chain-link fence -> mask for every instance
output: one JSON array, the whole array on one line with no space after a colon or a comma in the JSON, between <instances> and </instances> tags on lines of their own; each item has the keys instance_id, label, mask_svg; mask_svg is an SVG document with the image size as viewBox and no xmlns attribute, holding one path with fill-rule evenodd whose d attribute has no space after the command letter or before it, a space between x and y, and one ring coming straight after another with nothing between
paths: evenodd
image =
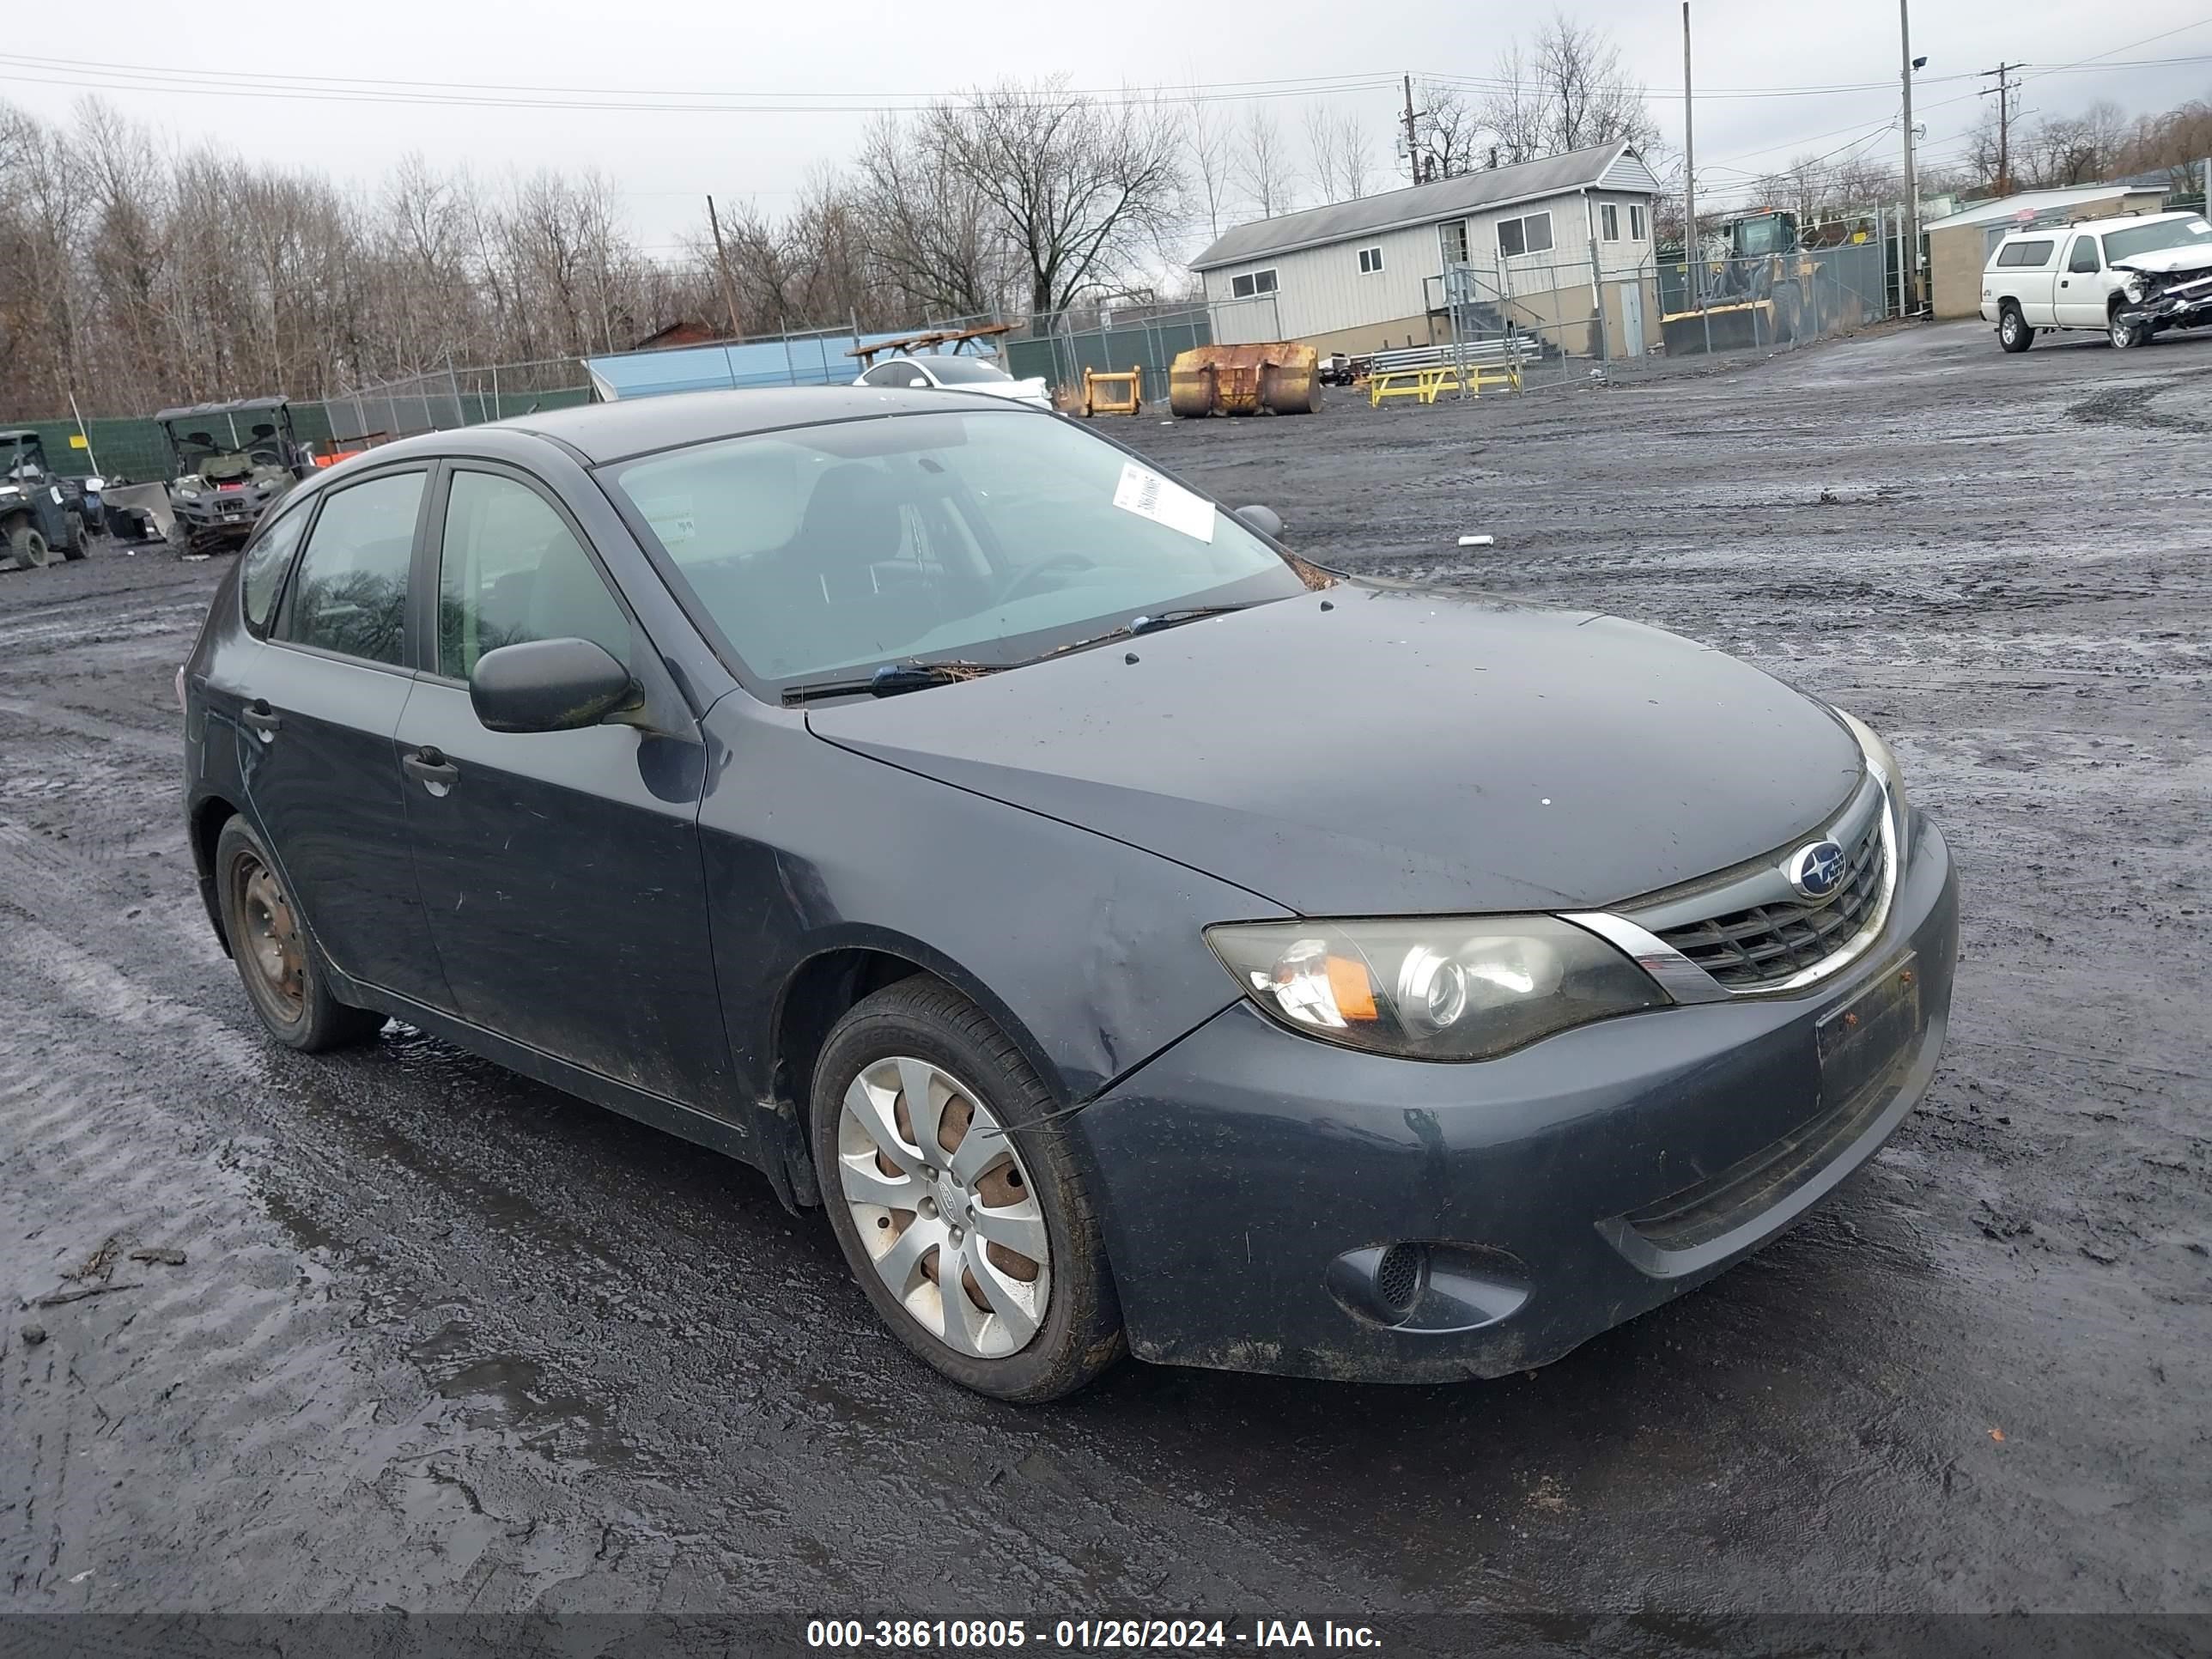
<instances>
[{"instance_id":1,"label":"chain-link fence","mask_svg":"<svg viewBox=\"0 0 2212 1659\"><path fill-rule=\"evenodd\" d=\"M501 365L446 368L352 391L325 403L331 438L340 447L362 447L429 431L444 430L592 401L591 382L580 362L574 357Z\"/></svg>"}]
</instances>

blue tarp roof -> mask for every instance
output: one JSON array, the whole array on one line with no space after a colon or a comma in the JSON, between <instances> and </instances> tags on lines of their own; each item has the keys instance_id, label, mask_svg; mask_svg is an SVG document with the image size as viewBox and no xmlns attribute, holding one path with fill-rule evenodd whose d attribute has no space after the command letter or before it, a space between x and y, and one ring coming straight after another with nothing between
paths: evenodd
<instances>
[{"instance_id":1,"label":"blue tarp roof","mask_svg":"<svg viewBox=\"0 0 2212 1659\"><path fill-rule=\"evenodd\" d=\"M692 391L793 385L838 385L849 383L862 371L859 361L849 354L855 346L872 345L906 337L911 330L647 351L587 358L585 363L604 398L617 400Z\"/></svg>"}]
</instances>

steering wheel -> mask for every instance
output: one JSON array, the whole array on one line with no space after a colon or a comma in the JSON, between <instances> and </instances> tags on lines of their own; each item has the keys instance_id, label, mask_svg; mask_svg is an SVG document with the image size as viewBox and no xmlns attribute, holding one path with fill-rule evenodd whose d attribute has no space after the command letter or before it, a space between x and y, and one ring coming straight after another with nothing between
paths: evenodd
<instances>
[{"instance_id":1,"label":"steering wheel","mask_svg":"<svg viewBox=\"0 0 2212 1659\"><path fill-rule=\"evenodd\" d=\"M1086 555L1064 551L1050 555L1018 570L996 595L994 603L1005 604L1026 595L1042 574L1054 569L1087 565L1091 562Z\"/></svg>"}]
</instances>

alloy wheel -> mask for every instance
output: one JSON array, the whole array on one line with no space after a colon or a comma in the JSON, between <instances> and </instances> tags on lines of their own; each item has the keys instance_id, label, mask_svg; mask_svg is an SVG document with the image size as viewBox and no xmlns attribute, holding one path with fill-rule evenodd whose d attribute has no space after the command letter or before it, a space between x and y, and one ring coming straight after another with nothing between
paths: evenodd
<instances>
[{"instance_id":1,"label":"alloy wheel","mask_svg":"<svg viewBox=\"0 0 2212 1659\"><path fill-rule=\"evenodd\" d=\"M841 1109L836 1141L841 1189L866 1252L892 1295L923 1329L963 1357L996 1358L1018 1352L1033 1340L1046 1317L1051 1294L1050 1249L1033 1182L1010 1134L974 1091L942 1068L919 1058L891 1055L865 1066L847 1090Z\"/></svg>"}]
</instances>

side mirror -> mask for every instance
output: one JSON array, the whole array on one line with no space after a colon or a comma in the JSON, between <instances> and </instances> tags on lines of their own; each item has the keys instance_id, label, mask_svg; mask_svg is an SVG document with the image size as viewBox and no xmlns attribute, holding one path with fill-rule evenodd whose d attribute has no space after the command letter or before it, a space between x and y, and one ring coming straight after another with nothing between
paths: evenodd
<instances>
[{"instance_id":1,"label":"side mirror","mask_svg":"<svg viewBox=\"0 0 2212 1659\"><path fill-rule=\"evenodd\" d=\"M577 637L521 642L497 648L479 658L470 682L471 701L478 719L488 730L512 733L568 731L593 725L631 702L636 690L629 672L599 645Z\"/></svg>"},{"instance_id":2,"label":"side mirror","mask_svg":"<svg viewBox=\"0 0 2212 1659\"><path fill-rule=\"evenodd\" d=\"M1235 509L1234 516L1258 532L1271 538L1279 539L1284 533L1285 525L1279 515L1271 508L1264 505L1254 504Z\"/></svg>"}]
</instances>

